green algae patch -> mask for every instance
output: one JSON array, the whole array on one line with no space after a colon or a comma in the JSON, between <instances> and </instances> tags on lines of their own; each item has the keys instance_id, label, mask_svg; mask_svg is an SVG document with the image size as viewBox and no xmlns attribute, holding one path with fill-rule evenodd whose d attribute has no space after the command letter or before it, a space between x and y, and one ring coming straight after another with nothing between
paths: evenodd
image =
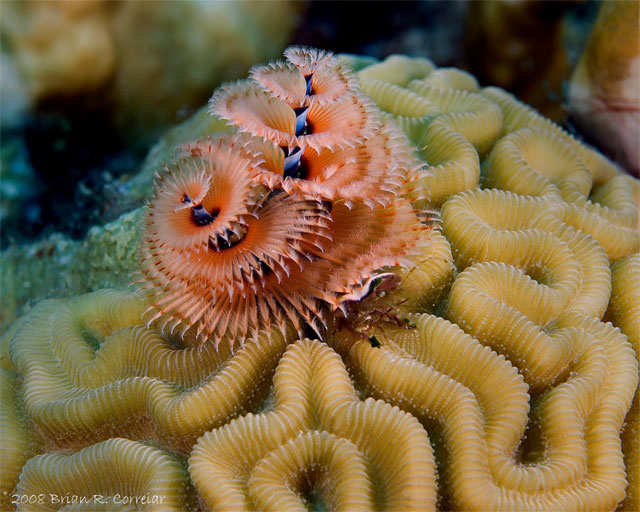
<instances>
[{"instance_id":1,"label":"green algae patch","mask_svg":"<svg viewBox=\"0 0 640 512\"><path fill-rule=\"evenodd\" d=\"M15 318L29 309L37 301L45 298L73 296L103 287L126 288L133 282L132 274L139 266L138 251L141 236L140 223L142 208L122 215L115 221L102 226L91 227L84 241L75 241L63 235L55 234L41 241L28 245L11 247L0 254L0 286L2 293L0 312L0 329L4 332Z\"/></svg>"}]
</instances>

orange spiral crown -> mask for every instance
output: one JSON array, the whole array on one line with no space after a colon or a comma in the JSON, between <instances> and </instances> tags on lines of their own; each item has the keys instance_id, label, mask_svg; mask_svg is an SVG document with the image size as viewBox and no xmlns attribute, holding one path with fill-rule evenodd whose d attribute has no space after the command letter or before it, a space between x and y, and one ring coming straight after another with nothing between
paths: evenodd
<instances>
[{"instance_id":1,"label":"orange spiral crown","mask_svg":"<svg viewBox=\"0 0 640 512\"><path fill-rule=\"evenodd\" d=\"M394 266L408 266L424 244L424 225L406 197L417 166L406 138L395 127L383 122L371 101L360 92L355 75L329 52L292 46L285 53L286 61L255 67L250 72L250 79L221 87L210 100L210 112L227 120L240 134L187 145L182 160L167 168L164 176L159 177L148 214L142 252L145 287L151 303L148 320L192 340L210 340L217 345L224 338L232 347L276 324L281 330L290 322L301 334L307 324L321 334L328 313L365 296L374 280Z\"/></svg>"}]
</instances>

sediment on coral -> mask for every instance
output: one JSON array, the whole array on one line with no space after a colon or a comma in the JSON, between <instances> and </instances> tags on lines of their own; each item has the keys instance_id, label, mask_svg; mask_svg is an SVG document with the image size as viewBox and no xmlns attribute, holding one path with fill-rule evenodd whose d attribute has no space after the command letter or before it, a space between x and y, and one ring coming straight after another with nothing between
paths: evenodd
<instances>
[{"instance_id":1,"label":"sediment on coral","mask_svg":"<svg viewBox=\"0 0 640 512\"><path fill-rule=\"evenodd\" d=\"M375 64L353 57L340 61L323 51L288 50L288 60L255 68L252 81L229 85L215 93L210 108L223 110L243 96L254 96L256 108L221 112L237 122L226 135L201 136L202 120L195 120L193 141L182 133L173 158L163 158L152 206L145 211L145 280L161 298L144 318L145 295L111 291L37 303L1 340L3 376L3 430L29 452L7 451L11 464L1 467L3 491L57 493L61 485L80 493L150 492L150 481L100 483L90 459L124 474L156 475L177 507L222 510L337 508L448 510L636 510L639 496L638 335L640 258L637 218L640 185L599 154L499 88L480 89L474 78L460 70L438 69L428 60L396 56ZM332 130L306 140L304 110L320 126L353 127L353 138L323 147ZM344 118L331 108L346 89L352 91ZM123 453L141 453L137 468L123 461ZM308 324L317 330L323 341L306 339ZM351 124L362 108L373 118ZM347 61L359 72L350 76Z\"/></svg>"}]
</instances>

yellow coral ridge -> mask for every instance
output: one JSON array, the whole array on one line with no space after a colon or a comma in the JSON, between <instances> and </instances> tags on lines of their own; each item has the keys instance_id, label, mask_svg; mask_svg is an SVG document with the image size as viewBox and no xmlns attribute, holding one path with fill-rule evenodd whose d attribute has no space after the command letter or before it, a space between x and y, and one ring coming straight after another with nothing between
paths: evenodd
<instances>
[{"instance_id":1,"label":"yellow coral ridge","mask_svg":"<svg viewBox=\"0 0 640 512\"><path fill-rule=\"evenodd\" d=\"M0 508L7 510L11 509L14 491L22 467L29 457L33 456L38 451L39 445L24 413L24 407L16 390L15 373L3 368L0 371L0 438L2 442L0 448L0 458L2 462L0 469Z\"/></svg>"},{"instance_id":2,"label":"yellow coral ridge","mask_svg":"<svg viewBox=\"0 0 640 512\"><path fill-rule=\"evenodd\" d=\"M450 88L446 89L430 85L419 80L414 80L408 84L408 88L437 106L439 113L437 120L444 124L470 141L482 156L487 152L500 134L502 126L502 113L499 107L479 94L459 89Z\"/></svg>"},{"instance_id":3,"label":"yellow coral ridge","mask_svg":"<svg viewBox=\"0 0 640 512\"><path fill-rule=\"evenodd\" d=\"M434 311L437 306L446 295L453 278L454 267L450 244L443 235L435 231L430 234L427 244L424 249L424 258L416 257L417 264L408 268L397 268L393 270L401 277L400 284L396 290L386 295L385 302L394 305L400 313Z\"/></svg>"},{"instance_id":4,"label":"yellow coral ridge","mask_svg":"<svg viewBox=\"0 0 640 512\"><path fill-rule=\"evenodd\" d=\"M616 259L638 250L640 246L640 235L637 230L637 207L625 177L615 176L592 192L593 179L588 169L576 151L577 145L567 138L558 137L554 131L538 128L523 128L506 136L495 145L485 165L484 185L513 191L521 194L561 198L564 209L562 217L565 222L592 235L605 249L610 258Z\"/></svg>"},{"instance_id":5,"label":"yellow coral ridge","mask_svg":"<svg viewBox=\"0 0 640 512\"><path fill-rule=\"evenodd\" d=\"M620 432L634 393L638 385L638 364L633 349L620 332L610 324L603 323L576 313L566 313L555 321L556 327L560 329L569 327L582 329L595 340L600 343L605 353L607 364L607 377L604 385L599 391L600 397L589 414L584 424L584 435L587 442L588 465L591 478L587 480L588 485L601 488L612 501L616 495L619 502L624 493L625 464L620 449ZM637 458L626 462L635 466L626 474L632 494L637 490ZM594 507L605 508L604 503L594 502ZM628 414L633 414L633 407Z\"/></svg>"},{"instance_id":6,"label":"yellow coral ridge","mask_svg":"<svg viewBox=\"0 0 640 512\"><path fill-rule=\"evenodd\" d=\"M635 350L640 356L640 298L639 294L640 286L640 254L634 254L616 262L612 266L612 289L610 305L606 316L627 335Z\"/></svg>"},{"instance_id":7,"label":"yellow coral ridge","mask_svg":"<svg viewBox=\"0 0 640 512\"><path fill-rule=\"evenodd\" d=\"M437 207L441 206L447 198L459 192L477 187L480 173L480 160L477 152L471 143L460 134L451 130L446 124L436 121L428 126L418 144L420 156L429 164L422 173L418 173L418 179L411 186L417 199L414 203L417 208Z\"/></svg>"},{"instance_id":8,"label":"yellow coral ridge","mask_svg":"<svg viewBox=\"0 0 640 512\"><path fill-rule=\"evenodd\" d=\"M579 142L566 132L559 126L543 116L527 105L519 101L512 95L497 87L486 87L480 92L485 96L501 107L503 118L502 134L505 135L525 127L538 128L549 131L558 138L572 145L591 173L595 184L603 183L616 176L618 170L614 164L608 160L601 154Z\"/></svg>"},{"instance_id":9,"label":"yellow coral ridge","mask_svg":"<svg viewBox=\"0 0 640 512\"><path fill-rule=\"evenodd\" d=\"M380 81L398 85L404 87L413 79L418 79L426 77L435 70L435 66L430 60L423 58L412 58L400 55L392 55L382 62L374 64L365 68L358 73L358 78L363 79Z\"/></svg>"},{"instance_id":10,"label":"yellow coral ridge","mask_svg":"<svg viewBox=\"0 0 640 512\"><path fill-rule=\"evenodd\" d=\"M521 369L529 385L537 391L557 379L573 358L582 334L574 331L542 329L553 319L561 314L572 296L559 286L554 289L541 285L517 268L503 263L488 262L474 265L468 268L458 276L452 287L447 312L449 318L484 343L504 354Z\"/></svg>"},{"instance_id":11,"label":"yellow coral ridge","mask_svg":"<svg viewBox=\"0 0 640 512\"><path fill-rule=\"evenodd\" d=\"M125 439L115 438L83 449L71 455L47 454L34 457L24 466L16 492L18 496L36 496L37 500L18 507L18 510L40 511L57 510L68 505L75 510L115 510L121 507L137 510L162 511L179 511L188 509L195 505L186 472L177 458L161 450Z\"/></svg>"},{"instance_id":12,"label":"yellow coral ridge","mask_svg":"<svg viewBox=\"0 0 640 512\"><path fill-rule=\"evenodd\" d=\"M486 153L500 133L502 126L502 113L498 106L481 95L464 90L451 87L444 88L441 84L435 85L424 80L414 79L401 86L393 79L389 81L371 78L367 72L369 68L365 68L359 75L362 91L373 99L381 110L390 114L413 141L419 141L427 125L436 118L455 132L460 133L476 147L481 155ZM387 61L379 65L385 66Z\"/></svg>"},{"instance_id":13,"label":"yellow coral ridge","mask_svg":"<svg viewBox=\"0 0 640 512\"><path fill-rule=\"evenodd\" d=\"M618 261L612 265L612 280L613 286L609 308L605 317L615 323L628 338L634 348L637 358L640 359L640 254L634 254ZM623 504L623 510L633 511L640 509L640 395L636 389L633 405L625 420L625 425L622 436L622 444L625 455L626 467L629 483L627 491L627 496Z\"/></svg>"},{"instance_id":14,"label":"yellow coral ridge","mask_svg":"<svg viewBox=\"0 0 640 512\"><path fill-rule=\"evenodd\" d=\"M278 332L259 336L259 343L249 342L233 356L223 349L218 353L212 343L199 348L175 349L156 334L141 326L126 327L138 323L145 305L128 292L99 291L67 301L49 301L39 304L30 314L30 321L16 333L11 345L11 356L24 379L23 390L26 408L31 418L54 444L65 446L80 446L125 433L134 438L151 436L165 441L176 449L187 451L198 436L248 408L259 400L286 345L284 337Z\"/></svg>"},{"instance_id":15,"label":"yellow coral ridge","mask_svg":"<svg viewBox=\"0 0 640 512\"><path fill-rule=\"evenodd\" d=\"M640 250L640 232L638 228L638 208L629 189L627 177L623 176L617 176L595 190L591 195L593 201L584 199L583 204L573 203L568 203L565 207L563 218L565 222L593 236L603 247L611 260L616 260Z\"/></svg>"},{"instance_id":16,"label":"yellow coral ridge","mask_svg":"<svg viewBox=\"0 0 640 512\"><path fill-rule=\"evenodd\" d=\"M630 512L638 510L640 506L640 396L637 390L633 402L633 404L625 419L625 423L621 437L622 443L622 447L625 458L625 467L629 484L626 491L626 497L622 504L621 509Z\"/></svg>"},{"instance_id":17,"label":"yellow coral ridge","mask_svg":"<svg viewBox=\"0 0 640 512\"><path fill-rule=\"evenodd\" d=\"M520 194L540 196L550 195L570 201L575 201L578 197L587 195L591 188L591 174L574 150L573 146L566 141L557 137L550 131L537 128L523 128L504 137L496 144L485 166L483 185L488 188L497 188L514 191Z\"/></svg>"},{"instance_id":18,"label":"yellow coral ridge","mask_svg":"<svg viewBox=\"0 0 640 512\"><path fill-rule=\"evenodd\" d=\"M364 456L353 443L325 432L311 431L300 435L274 450L258 462L252 472L248 482L249 493L258 510L280 510L304 512L308 510L305 501L301 497L315 489L331 510L351 510L372 509L374 492L371 478L368 476Z\"/></svg>"},{"instance_id":19,"label":"yellow coral ridge","mask_svg":"<svg viewBox=\"0 0 640 512\"><path fill-rule=\"evenodd\" d=\"M440 113L438 106L434 103L414 92L392 83L360 77L361 90L374 100L379 108L384 112L400 126L410 139L414 141L418 139L429 122Z\"/></svg>"},{"instance_id":20,"label":"yellow coral ridge","mask_svg":"<svg viewBox=\"0 0 640 512\"><path fill-rule=\"evenodd\" d=\"M450 88L475 92L479 91L479 86L478 82L474 76L467 72L456 68L439 68L434 70L425 77L420 80L423 84L444 89Z\"/></svg>"},{"instance_id":21,"label":"yellow coral ridge","mask_svg":"<svg viewBox=\"0 0 640 512\"><path fill-rule=\"evenodd\" d=\"M547 389L536 402L534 414L543 432L540 437L545 447L539 460L516 452L527 422L528 403L527 388L514 367L455 326L442 319L427 315L408 315L416 329L382 326L375 332L382 346L377 348L347 332L338 333L335 341L356 377L369 393L396 404L417 416L430 432L442 431L437 455L443 462L443 503L453 509L474 510L532 510L613 509L624 494L625 481L619 444L619 430L631 396L631 388L637 384L637 364L625 339L609 326L575 313L559 320L559 327L581 330L583 335L578 357L567 380Z\"/></svg>"},{"instance_id":22,"label":"yellow coral ridge","mask_svg":"<svg viewBox=\"0 0 640 512\"><path fill-rule=\"evenodd\" d=\"M326 478L343 475L346 470L343 459L334 459L331 453L340 438L348 441L347 450L363 453L362 460L366 463L366 479L362 474L362 467L357 461L351 462L354 473L348 476L353 485L347 489L340 485L336 498L345 494L365 507L389 510L435 509L435 485L434 464L430 446L424 431L413 417L383 402L368 399L363 402L358 399L341 360L329 347L317 341L303 340L290 346L278 366L274 379L274 405L272 409L259 415L250 414L204 435L198 442L189 460L190 473L193 481L208 507L218 510L255 509L259 504L251 499L286 499L285 503L291 503L292 494L278 485L278 496L266 497L262 486L269 471L276 471L282 476L306 470L314 480L314 490L324 487L324 478L313 474L315 470L323 471L333 468L338 472ZM369 495L367 478L375 484L374 495ZM298 437L301 431L309 433L304 437ZM322 432L335 435L335 441Z\"/></svg>"},{"instance_id":23,"label":"yellow coral ridge","mask_svg":"<svg viewBox=\"0 0 640 512\"><path fill-rule=\"evenodd\" d=\"M500 134L502 126L502 114L499 106L477 93L477 83L473 77L458 70L447 69L437 70L421 65L421 59L414 59L413 65L419 68L410 71L412 60L393 56L378 64L365 68L358 73L362 90L372 98L383 112L401 126L410 139L418 146L420 157L429 164L412 185L414 205L419 208L438 207L449 197L458 192L474 188L478 185L480 166L480 157L486 154Z\"/></svg>"},{"instance_id":24,"label":"yellow coral ridge","mask_svg":"<svg viewBox=\"0 0 640 512\"><path fill-rule=\"evenodd\" d=\"M511 264L523 269L541 284L534 287L544 303L539 306L540 322L546 322L553 311L561 311L571 302L570 309L600 318L606 309L611 288L608 261L605 252L590 236L562 223L558 218L562 215L562 206L554 201L524 196L497 190L477 190L462 193L450 199L442 208L443 233L451 243L458 268L462 269L476 262L489 261L498 261Z\"/></svg>"}]
</instances>

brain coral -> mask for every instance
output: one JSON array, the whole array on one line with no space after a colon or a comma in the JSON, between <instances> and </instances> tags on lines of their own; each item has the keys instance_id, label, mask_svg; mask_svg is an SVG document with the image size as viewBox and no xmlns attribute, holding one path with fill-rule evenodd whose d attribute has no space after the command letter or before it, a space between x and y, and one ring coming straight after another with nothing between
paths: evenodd
<instances>
[{"instance_id":1,"label":"brain coral","mask_svg":"<svg viewBox=\"0 0 640 512\"><path fill-rule=\"evenodd\" d=\"M640 257L637 218L640 185L600 155L498 88L480 89L474 78L459 70L437 69L430 61L397 56L361 68L358 59L338 59L325 52L292 48L285 61L253 68L250 81L227 85L215 92L210 108L234 123L230 134L208 138L199 132L160 173L146 216L142 253L145 293L106 291L39 303L8 332L10 359L2 355L2 507L51 510L67 505L93 510L135 505L143 509L264 510L337 509L426 510L637 510L639 490L638 335ZM430 229L433 209L440 213L441 229ZM307 339L307 323L323 341ZM64 495L87 503L54 501Z\"/></svg>"}]
</instances>

